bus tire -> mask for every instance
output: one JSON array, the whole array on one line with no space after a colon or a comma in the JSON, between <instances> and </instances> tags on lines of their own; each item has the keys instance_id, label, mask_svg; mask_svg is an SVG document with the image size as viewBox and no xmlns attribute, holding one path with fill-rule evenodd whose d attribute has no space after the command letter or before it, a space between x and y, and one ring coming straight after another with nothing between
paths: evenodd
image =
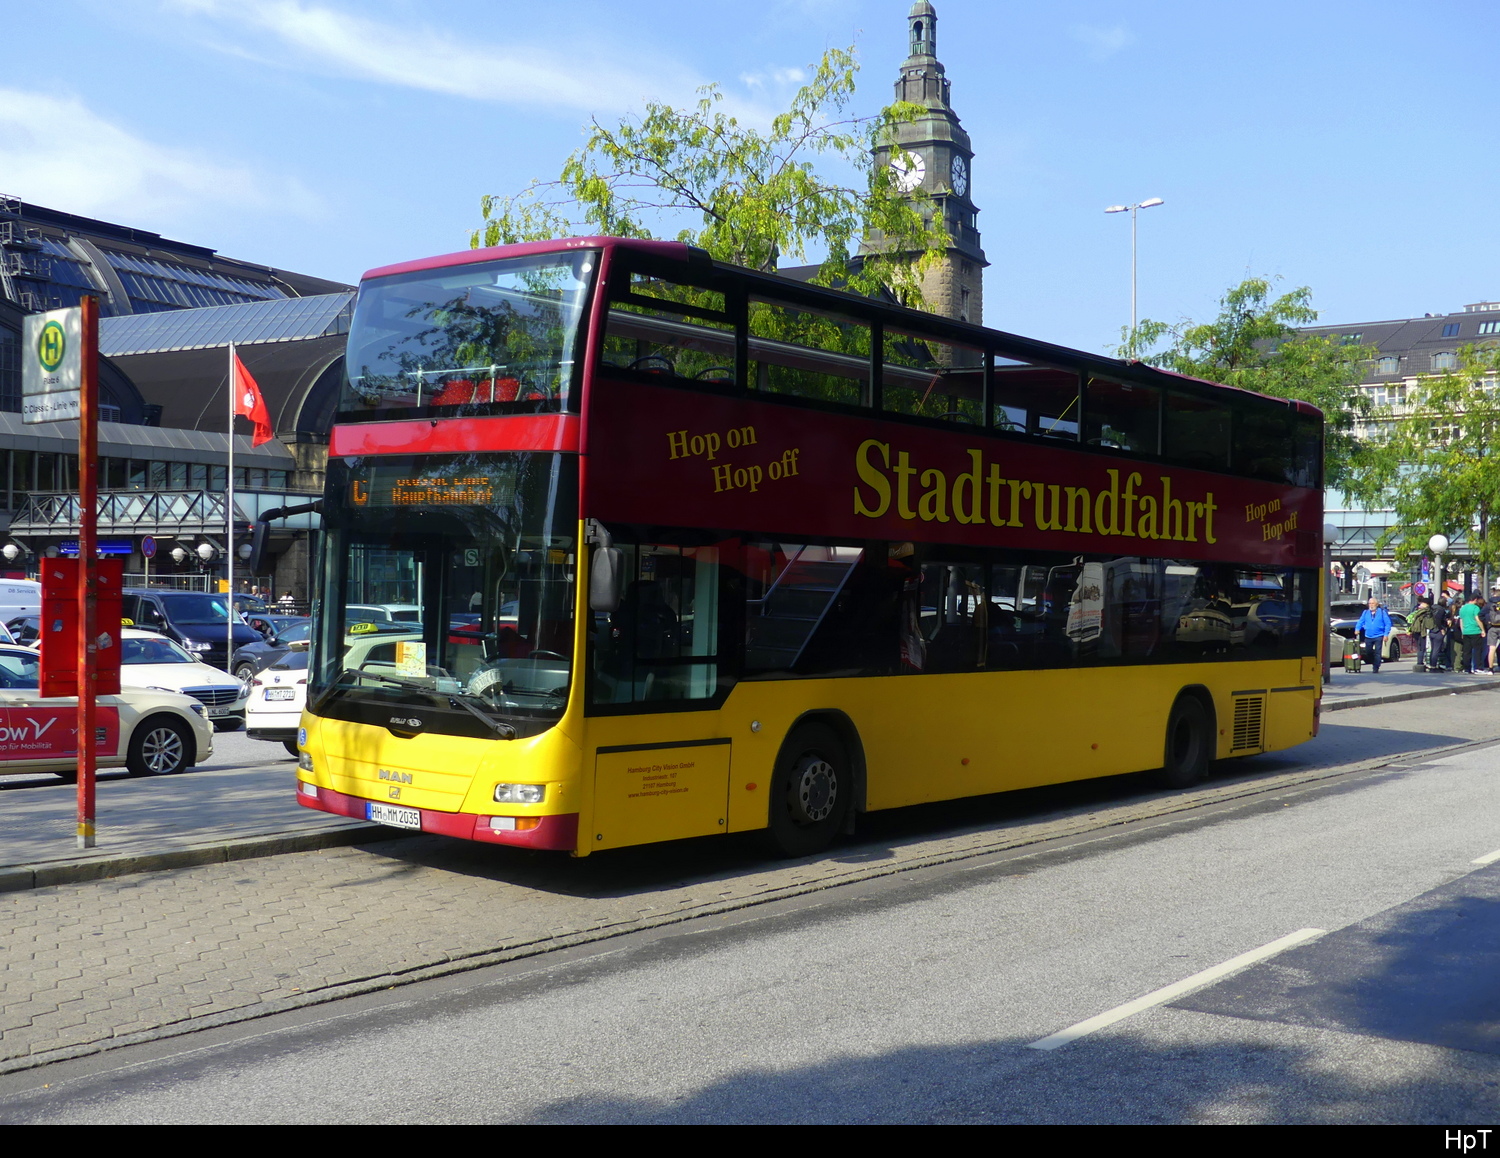
<instances>
[{"instance_id":1,"label":"bus tire","mask_svg":"<svg viewBox=\"0 0 1500 1158\"><path fill-rule=\"evenodd\" d=\"M1189 788L1205 778L1212 758L1214 737L1208 712L1199 698L1191 693L1179 696L1173 707L1167 724L1163 766L1157 774L1158 781L1165 787L1176 789Z\"/></svg>"},{"instance_id":2,"label":"bus tire","mask_svg":"<svg viewBox=\"0 0 1500 1158\"><path fill-rule=\"evenodd\" d=\"M787 857L802 857L824 851L842 829L855 790L852 766L843 743L832 729L823 724L809 723L798 726L783 743L771 782L767 837L772 850Z\"/></svg>"}]
</instances>

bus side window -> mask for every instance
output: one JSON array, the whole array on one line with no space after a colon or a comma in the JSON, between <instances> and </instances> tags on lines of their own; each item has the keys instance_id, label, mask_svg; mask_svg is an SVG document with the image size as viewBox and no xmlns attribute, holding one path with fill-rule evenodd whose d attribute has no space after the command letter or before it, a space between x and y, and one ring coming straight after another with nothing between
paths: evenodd
<instances>
[{"instance_id":1,"label":"bus side window","mask_svg":"<svg viewBox=\"0 0 1500 1158\"><path fill-rule=\"evenodd\" d=\"M748 316L751 385L755 390L857 406L864 402L867 391L872 330L869 322L829 311L806 309L760 299L750 300Z\"/></svg>"},{"instance_id":2,"label":"bus side window","mask_svg":"<svg viewBox=\"0 0 1500 1158\"><path fill-rule=\"evenodd\" d=\"M725 312L723 293L632 273L628 288L619 289L612 295L603 347L606 366L643 375L733 384L735 377L735 328Z\"/></svg>"},{"instance_id":3,"label":"bus side window","mask_svg":"<svg viewBox=\"0 0 1500 1158\"><path fill-rule=\"evenodd\" d=\"M975 347L964 346L925 335L888 330L884 333L882 376L882 409L892 413L937 418L960 424L983 425L983 351Z\"/></svg>"},{"instance_id":4,"label":"bus side window","mask_svg":"<svg viewBox=\"0 0 1500 1158\"><path fill-rule=\"evenodd\" d=\"M1084 441L1091 446L1102 446L1138 453L1156 455L1160 449L1160 416L1162 392L1158 388L1092 377L1087 378L1084 409L1085 430Z\"/></svg>"}]
</instances>

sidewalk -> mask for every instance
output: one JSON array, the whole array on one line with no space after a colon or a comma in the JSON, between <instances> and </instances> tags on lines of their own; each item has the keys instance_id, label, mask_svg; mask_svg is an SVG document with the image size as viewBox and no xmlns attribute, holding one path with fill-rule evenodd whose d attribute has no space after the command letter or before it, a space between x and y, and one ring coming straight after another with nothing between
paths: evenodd
<instances>
[{"instance_id":1,"label":"sidewalk","mask_svg":"<svg viewBox=\"0 0 1500 1158\"><path fill-rule=\"evenodd\" d=\"M76 788L42 776L43 785L0 790L0 893L101 879L133 872L180 868L351 844L377 831L384 837L399 837L401 832L308 809L296 803L292 761L283 760L244 767L209 767L170 777L132 779L106 773L96 789L96 847L87 851L76 848Z\"/></svg>"},{"instance_id":2,"label":"sidewalk","mask_svg":"<svg viewBox=\"0 0 1500 1158\"><path fill-rule=\"evenodd\" d=\"M1323 688L1323 712L1424 698L1500 689L1500 676L1466 675L1460 672L1432 673L1418 672L1410 658L1396 663L1384 663L1378 675L1367 665L1358 673L1348 673L1339 665L1332 669L1332 681Z\"/></svg>"}]
</instances>

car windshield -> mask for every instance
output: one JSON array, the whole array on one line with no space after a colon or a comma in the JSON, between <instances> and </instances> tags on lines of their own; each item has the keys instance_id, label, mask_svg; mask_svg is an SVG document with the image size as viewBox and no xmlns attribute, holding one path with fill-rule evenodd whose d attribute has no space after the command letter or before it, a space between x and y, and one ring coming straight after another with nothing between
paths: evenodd
<instances>
[{"instance_id":1,"label":"car windshield","mask_svg":"<svg viewBox=\"0 0 1500 1158\"><path fill-rule=\"evenodd\" d=\"M185 594L167 597L163 601L168 616L172 621L195 623L226 623L229 617L228 605L224 599L218 596L203 594Z\"/></svg>"},{"instance_id":2,"label":"car windshield","mask_svg":"<svg viewBox=\"0 0 1500 1158\"><path fill-rule=\"evenodd\" d=\"M172 641L162 638L126 638L121 641L122 650L121 661L122 665L145 664L176 664L197 662Z\"/></svg>"}]
</instances>

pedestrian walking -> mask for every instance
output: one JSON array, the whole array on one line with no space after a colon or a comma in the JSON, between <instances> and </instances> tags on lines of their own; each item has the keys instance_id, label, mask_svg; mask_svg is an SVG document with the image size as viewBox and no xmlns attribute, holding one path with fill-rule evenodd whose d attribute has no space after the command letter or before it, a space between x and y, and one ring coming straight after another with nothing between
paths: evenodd
<instances>
[{"instance_id":1,"label":"pedestrian walking","mask_svg":"<svg viewBox=\"0 0 1500 1158\"><path fill-rule=\"evenodd\" d=\"M1371 596L1368 601L1367 608L1361 615L1355 626L1355 636L1357 640L1363 640L1367 653L1367 657L1371 663L1375 674L1379 674L1387 639L1391 632L1392 622L1388 613L1375 597Z\"/></svg>"},{"instance_id":2,"label":"pedestrian walking","mask_svg":"<svg viewBox=\"0 0 1500 1158\"><path fill-rule=\"evenodd\" d=\"M1459 611L1460 627L1463 644L1463 669L1466 674L1477 674L1483 654L1485 631L1483 620L1484 600L1477 595L1462 605Z\"/></svg>"}]
</instances>

